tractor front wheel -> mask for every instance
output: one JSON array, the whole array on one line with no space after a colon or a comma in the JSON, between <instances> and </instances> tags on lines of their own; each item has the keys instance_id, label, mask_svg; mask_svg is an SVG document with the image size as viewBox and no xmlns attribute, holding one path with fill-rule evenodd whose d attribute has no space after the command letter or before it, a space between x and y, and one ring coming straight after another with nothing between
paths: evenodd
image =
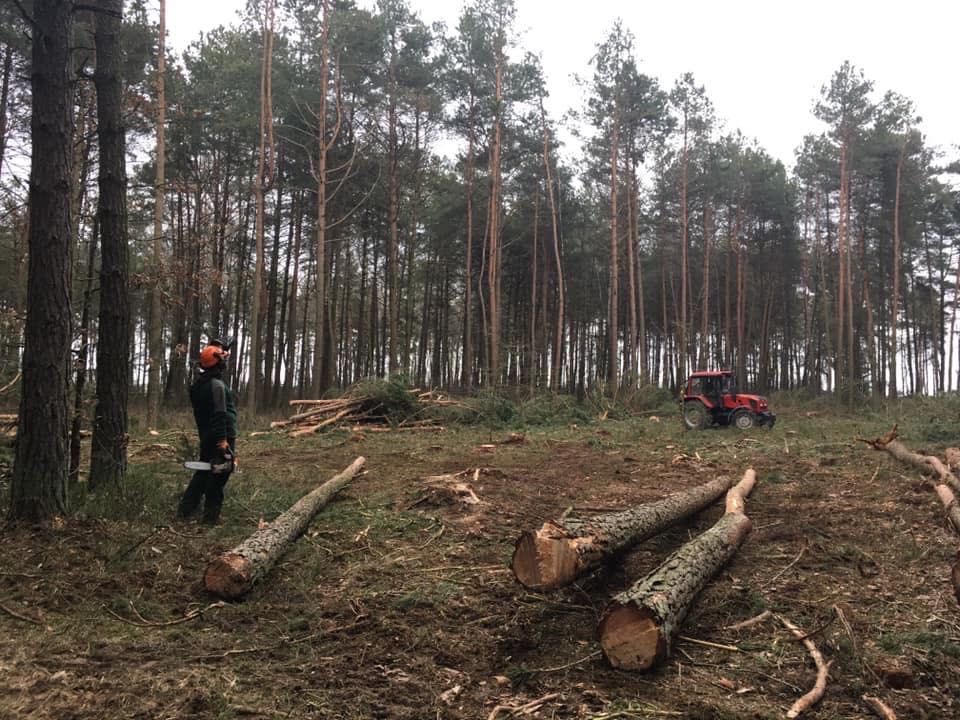
<instances>
[{"instance_id":1,"label":"tractor front wheel","mask_svg":"<svg viewBox=\"0 0 960 720\"><path fill-rule=\"evenodd\" d=\"M756 422L755 416L751 411L744 409L740 409L735 411L731 419L731 423L740 430L747 430L755 426Z\"/></svg>"},{"instance_id":2,"label":"tractor front wheel","mask_svg":"<svg viewBox=\"0 0 960 720\"><path fill-rule=\"evenodd\" d=\"M708 424L708 412L703 403L698 400L688 400L684 402L682 410L682 419L684 426L687 430L700 430L706 428Z\"/></svg>"}]
</instances>

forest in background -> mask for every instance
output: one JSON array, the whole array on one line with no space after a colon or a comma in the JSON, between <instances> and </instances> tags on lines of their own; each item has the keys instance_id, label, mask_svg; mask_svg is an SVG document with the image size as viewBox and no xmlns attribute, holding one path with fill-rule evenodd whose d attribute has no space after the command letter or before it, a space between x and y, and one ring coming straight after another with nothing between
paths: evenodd
<instances>
[{"instance_id":1,"label":"forest in background","mask_svg":"<svg viewBox=\"0 0 960 720\"><path fill-rule=\"evenodd\" d=\"M960 275L958 192L949 182L958 160L927 145L910 98L874 86L862 70L845 62L810 102L827 131L799 139L794 172L738 132L725 131L696 77L652 78L639 70L637 38L619 23L597 41L595 57L583 73L582 104L560 119L544 111L546 69L518 43L512 0L477 0L466 5L456 27L426 26L403 0L382 0L369 10L350 2L252 1L245 18L208 34L176 58L164 48L156 5L134 0L123 7L121 127L126 131L131 399L146 398L151 427L162 407L184 407L193 361L207 338L236 337L232 376L247 406L261 411L296 397L318 396L370 377L404 377L413 385L466 391L513 386L573 393L625 391L648 383L675 388L692 368L734 367L742 384L765 390L804 388L856 398L943 392L960 388L955 305ZM31 114L30 1L0 8L0 254L0 382L13 379L22 360L27 299L28 170ZM79 398L91 394L103 294L98 198L99 148L94 35L100 14L96 5L75 7L71 37L71 246L70 309L73 388ZM576 132L582 153L561 153L557 138L561 121Z\"/></svg>"}]
</instances>

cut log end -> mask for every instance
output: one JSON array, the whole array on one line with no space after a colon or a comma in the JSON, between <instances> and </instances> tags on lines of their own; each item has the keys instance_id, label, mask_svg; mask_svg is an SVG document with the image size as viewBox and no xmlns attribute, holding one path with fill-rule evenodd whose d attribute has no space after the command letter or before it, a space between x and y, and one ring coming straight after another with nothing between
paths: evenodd
<instances>
[{"instance_id":1,"label":"cut log end","mask_svg":"<svg viewBox=\"0 0 960 720\"><path fill-rule=\"evenodd\" d=\"M560 588L574 580L581 570L575 540L565 536L561 529L548 522L540 530L523 532L517 541L511 564L515 576L520 583L529 589L548 590Z\"/></svg>"},{"instance_id":2,"label":"cut log end","mask_svg":"<svg viewBox=\"0 0 960 720\"><path fill-rule=\"evenodd\" d=\"M204 577L204 583L207 590L213 594L224 599L232 600L240 597L250 590L253 584L253 568L249 560L241 555L234 553L225 553L213 559L207 566Z\"/></svg>"},{"instance_id":3,"label":"cut log end","mask_svg":"<svg viewBox=\"0 0 960 720\"><path fill-rule=\"evenodd\" d=\"M659 625L650 610L630 604L614 604L604 615L598 627L599 640L605 656L613 667L629 670L647 670L665 656L667 651L667 641Z\"/></svg>"}]
</instances>

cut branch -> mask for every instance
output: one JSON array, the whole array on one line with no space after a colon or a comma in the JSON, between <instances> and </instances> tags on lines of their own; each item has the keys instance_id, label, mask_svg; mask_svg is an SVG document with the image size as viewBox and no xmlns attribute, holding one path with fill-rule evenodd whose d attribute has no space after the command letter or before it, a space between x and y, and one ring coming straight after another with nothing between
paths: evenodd
<instances>
[{"instance_id":1,"label":"cut branch","mask_svg":"<svg viewBox=\"0 0 960 720\"><path fill-rule=\"evenodd\" d=\"M757 477L752 469L748 469L739 483L727 493L727 511L713 527L669 556L665 562L627 590L615 596L601 618L597 631L605 656L614 667L639 670L648 669L668 655L672 641L698 593L735 553L750 530L751 522L744 512L744 500L754 486Z\"/></svg>"},{"instance_id":2,"label":"cut branch","mask_svg":"<svg viewBox=\"0 0 960 720\"><path fill-rule=\"evenodd\" d=\"M708 483L649 504L584 520L568 519L545 523L539 530L524 532L517 540L512 560L512 569L518 581L528 588L541 590L559 588L572 582L577 578L602 564L605 559L626 548L658 534L677 522L706 508L731 487L733 481L726 477L720 477Z\"/></svg>"},{"instance_id":3,"label":"cut branch","mask_svg":"<svg viewBox=\"0 0 960 720\"><path fill-rule=\"evenodd\" d=\"M871 446L876 450L885 451L901 462L912 466L924 473L935 475L942 483L946 483L956 492L960 493L960 481L945 463L935 456L921 455L912 451L905 445L897 439L897 428L895 425L892 430L883 436L873 440L858 438L858 440Z\"/></svg>"},{"instance_id":4,"label":"cut branch","mask_svg":"<svg viewBox=\"0 0 960 720\"><path fill-rule=\"evenodd\" d=\"M248 592L259 579L266 575L286 549L304 532L315 515L344 487L360 472L365 462L364 457L358 457L350 466L304 497L264 528L260 529L234 549L215 558L208 564L204 579L206 590L225 599L236 599Z\"/></svg>"},{"instance_id":5,"label":"cut branch","mask_svg":"<svg viewBox=\"0 0 960 720\"><path fill-rule=\"evenodd\" d=\"M795 718L820 701L825 693L829 667L829 663L825 662L820 652L808 635L787 619L778 615L778 619L804 644L813 659L817 669L817 677L813 688L794 703L786 714L786 718Z\"/></svg>"}]
</instances>

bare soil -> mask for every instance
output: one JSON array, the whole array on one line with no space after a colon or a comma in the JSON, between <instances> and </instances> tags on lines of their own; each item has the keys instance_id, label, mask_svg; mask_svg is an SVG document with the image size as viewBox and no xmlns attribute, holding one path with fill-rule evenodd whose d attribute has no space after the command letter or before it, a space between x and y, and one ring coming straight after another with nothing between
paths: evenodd
<instances>
[{"instance_id":1,"label":"bare soil","mask_svg":"<svg viewBox=\"0 0 960 720\"><path fill-rule=\"evenodd\" d=\"M268 435L242 441L243 472L230 479L223 526L211 529L171 520L176 498L187 479L174 458L150 455L147 438L133 458L144 506L123 522L81 513L52 528L5 528L0 536L0 718L398 718L776 718L813 685L816 673L807 651L774 619L738 631L724 629L768 609L804 628L832 665L825 698L804 716L812 718L874 718L862 695L878 696L902 718L960 718L960 613L948 580L957 545L931 487L917 473L854 441L857 435L879 436L887 427L855 419L830 423L798 413L769 430L682 432L677 418L640 418L525 432L523 443L501 431L462 429L436 433L332 433L295 440ZM519 532L568 511L586 515L650 501L725 473L739 477L748 466L757 469L759 482L746 507L755 527L736 557L707 587L686 619L669 661L646 675L615 671L603 659L595 635L598 618L611 595L632 583L720 516L720 504L624 555L571 588L548 594L528 592L514 580L508 565ZM358 454L367 457L367 470L318 516L273 572L240 603L220 604L201 587L207 558L231 547L292 501L348 465ZM470 486L481 502L469 505L426 479L447 473ZM943 447L903 435L913 449L937 452Z\"/></svg>"}]
</instances>

